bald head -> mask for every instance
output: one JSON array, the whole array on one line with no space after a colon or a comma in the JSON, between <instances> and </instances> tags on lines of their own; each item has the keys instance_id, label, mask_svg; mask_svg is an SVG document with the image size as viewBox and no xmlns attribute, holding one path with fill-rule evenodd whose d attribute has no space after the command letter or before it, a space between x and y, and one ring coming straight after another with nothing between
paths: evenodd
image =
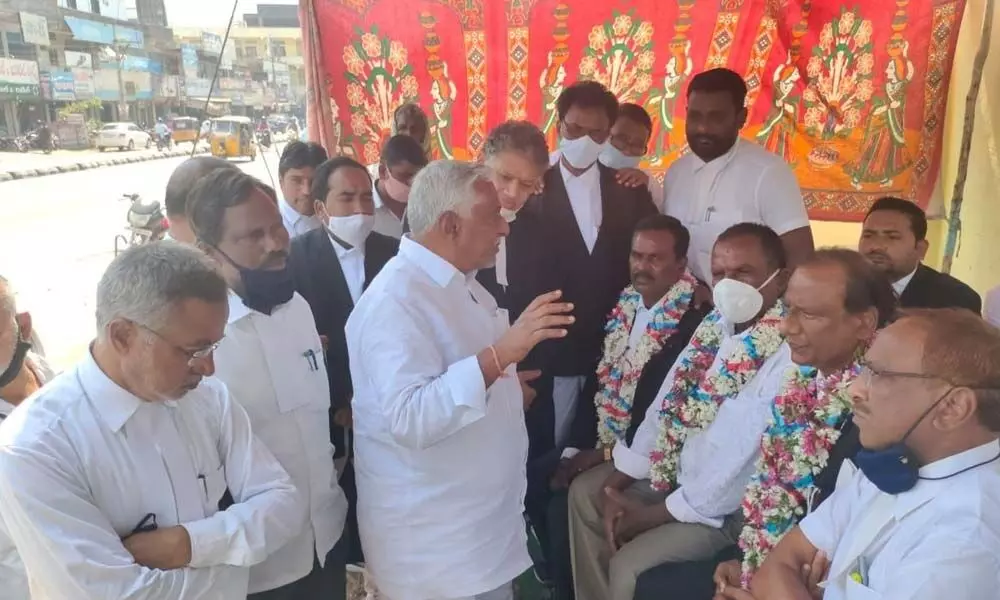
<instances>
[{"instance_id":1,"label":"bald head","mask_svg":"<svg viewBox=\"0 0 1000 600\"><path fill-rule=\"evenodd\" d=\"M175 169L167 183L164 202L167 215L170 222L170 236L176 240L188 243L194 243L194 237L187 223L185 214L188 197L191 191L201 178L209 173L219 169L236 169L237 167L226 160L211 156L198 156L186 160Z\"/></svg>"}]
</instances>

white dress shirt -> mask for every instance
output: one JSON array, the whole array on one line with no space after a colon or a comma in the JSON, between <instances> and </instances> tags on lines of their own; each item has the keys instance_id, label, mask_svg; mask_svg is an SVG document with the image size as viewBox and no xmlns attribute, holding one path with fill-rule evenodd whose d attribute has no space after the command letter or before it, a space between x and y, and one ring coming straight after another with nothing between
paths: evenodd
<instances>
[{"instance_id":1,"label":"white dress shirt","mask_svg":"<svg viewBox=\"0 0 1000 600\"><path fill-rule=\"evenodd\" d=\"M596 164L578 176L572 175L564 165L560 163L560 170L576 222L589 252L592 252L598 236L598 232L602 221L602 212L600 171Z\"/></svg>"},{"instance_id":2,"label":"white dress shirt","mask_svg":"<svg viewBox=\"0 0 1000 600\"><path fill-rule=\"evenodd\" d=\"M278 203L284 226L289 233L290 238L294 238L315 229L322 227L322 223L314 216L307 216L303 215L297 211L281 196Z\"/></svg>"},{"instance_id":3,"label":"white dress shirt","mask_svg":"<svg viewBox=\"0 0 1000 600\"><path fill-rule=\"evenodd\" d=\"M763 363L753 380L746 385L737 397L723 402L713 423L706 429L687 438L680 455L677 487L666 499L667 508L678 521L721 527L724 517L738 510L747 483L751 478L759 451L759 442L769 420L771 403L780 392L785 373L793 365L787 345L783 345ZM621 439L612 450L616 470L636 479L648 479L651 465L649 457L660 434L660 410L663 399L673 384L677 361L668 373L649 408L630 445ZM721 320L723 327L730 334L724 339L708 373L716 372L721 366L722 361L750 331L734 334L733 326ZM690 351L690 343L681 354Z\"/></svg>"},{"instance_id":4,"label":"white dress shirt","mask_svg":"<svg viewBox=\"0 0 1000 600\"><path fill-rule=\"evenodd\" d=\"M178 599L244 600L247 593L248 570L293 538L302 529L302 498L276 459L252 434L246 413L231 400L224 384L209 377L178 401L144 402L108 379L89 354L78 366L54 379L0 425L0 513L27 570L33 600ZM151 512L160 528L183 524L191 538L191 560L187 568L168 570L150 569L137 564L121 542ZM221 513L217 504L228 487L236 503Z\"/></svg>"},{"instance_id":5,"label":"white dress shirt","mask_svg":"<svg viewBox=\"0 0 1000 600\"><path fill-rule=\"evenodd\" d=\"M513 365L487 389L475 355L497 341L509 327L508 316L478 282L407 236L402 239L398 255L387 263L356 306L346 325L354 392L355 464L358 493L358 521L368 569L381 592L394 600L427 600L471 598L506 585L530 566L522 512L526 486L527 435L524 423L523 399Z\"/></svg>"},{"instance_id":6,"label":"white dress shirt","mask_svg":"<svg viewBox=\"0 0 1000 600\"><path fill-rule=\"evenodd\" d=\"M984 317L988 322L997 327L1000 327L1000 286L991 289L987 293L984 305Z\"/></svg>"},{"instance_id":7,"label":"white dress shirt","mask_svg":"<svg viewBox=\"0 0 1000 600\"><path fill-rule=\"evenodd\" d=\"M399 239L403 236L403 219L397 217L385 203L380 194L377 187L377 175L373 180L373 198L375 210L374 213L375 217L373 231L391 237Z\"/></svg>"},{"instance_id":8,"label":"white dress shirt","mask_svg":"<svg viewBox=\"0 0 1000 600\"><path fill-rule=\"evenodd\" d=\"M314 555L323 565L327 554L341 536L347 514L347 500L338 484L330 439L329 411L330 403L329 386L323 359L322 346L309 305L299 294L267 315L248 309L238 296L231 292L226 336L214 354L217 377L226 383L234 400L247 411L255 434L276 457L308 503L299 522L308 521L296 537L250 571L249 593L271 590L305 577L313 568Z\"/></svg>"},{"instance_id":9,"label":"white dress shirt","mask_svg":"<svg viewBox=\"0 0 1000 600\"><path fill-rule=\"evenodd\" d=\"M901 297L906 288L914 276L919 266L919 264L912 272L896 281L891 284L897 298Z\"/></svg>"},{"instance_id":10,"label":"white dress shirt","mask_svg":"<svg viewBox=\"0 0 1000 600\"><path fill-rule=\"evenodd\" d=\"M711 251L717 237L727 228L740 222L755 222L765 224L781 235L810 224L796 177L788 165L778 156L747 140L739 139L728 153L706 164L694 153L686 154L672 164L665 177L666 213L679 219L692 234L688 258L690 267L697 278L705 282L711 282Z\"/></svg>"},{"instance_id":11,"label":"white dress shirt","mask_svg":"<svg viewBox=\"0 0 1000 600\"><path fill-rule=\"evenodd\" d=\"M365 275L365 267L364 244L347 249L330 235L330 240L341 266L353 303L357 303L364 289Z\"/></svg>"},{"instance_id":12,"label":"white dress shirt","mask_svg":"<svg viewBox=\"0 0 1000 600\"><path fill-rule=\"evenodd\" d=\"M1000 444L995 441L924 466L920 470L920 477L945 478L937 481L921 479L913 489L895 496L882 493L859 471L844 488L838 487L830 497L800 523L800 528L809 541L832 558L824 600L983 600L997 597L1000 579L1000 461L986 462L1000 455ZM863 562L867 567L867 580L863 585L849 577ZM965 469L981 463L987 463L961 473Z\"/></svg>"},{"instance_id":13,"label":"white dress shirt","mask_svg":"<svg viewBox=\"0 0 1000 600\"><path fill-rule=\"evenodd\" d=\"M648 178L647 187L651 194L653 203L661 213L665 213L665 191L664 184L655 177L654 174L648 171L644 171ZM550 162L550 166L555 166L559 161L561 157L561 151L557 149L551 152L549 158Z\"/></svg>"},{"instance_id":14,"label":"white dress shirt","mask_svg":"<svg viewBox=\"0 0 1000 600\"><path fill-rule=\"evenodd\" d=\"M3 585L0 589L0 600L29 600L30 596L27 577L24 570L24 566L1 518L0 521L0 581ZM54 371L42 355L29 349L23 364L33 372L39 384L43 386L55 377ZM4 420L12 414L16 407L5 399L0 396L0 421Z\"/></svg>"}]
</instances>

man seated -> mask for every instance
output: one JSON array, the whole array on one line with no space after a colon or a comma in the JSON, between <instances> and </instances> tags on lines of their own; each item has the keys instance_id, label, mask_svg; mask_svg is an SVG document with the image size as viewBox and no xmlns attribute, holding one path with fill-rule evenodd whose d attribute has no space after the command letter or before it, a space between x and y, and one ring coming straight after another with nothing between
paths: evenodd
<instances>
[{"instance_id":1,"label":"man seated","mask_svg":"<svg viewBox=\"0 0 1000 600\"><path fill-rule=\"evenodd\" d=\"M896 299L886 278L857 252L843 249L819 250L792 273L784 299L788 311L781 325L797 368L790 369L771 408L772 419L760 441L761 457L742 500L743 526L738 546L730 546L710 560L664 564L643 573L636 584L635 600L658 600L667 595L678 600L711 600L721 587L741 587L743 581L748 581L770 550L804 514L816 508L832 492L844 460L852 458L859 448L857 430L851 423L851 405L848 387L860 373L860 360L875 331L889 321L896 310Z\"/></svg>"},{"instance_id":2,"label":"man seated","mask_svg":"<svg viewBox=\"0 0 1000 600\"><path fill-rule=\"evenodd\" d=\"M889 278L903 308L965 308L979 314L982 307L981 298L972 288L950 275L936 271L922 263L928 248L926 215L916 204L900 198L885 197L876 201L866 216L858 250Z\"/></svg>"},{"instance_id":3,"label":"man seated","mask_svg":"<svg viewBox=\"0 0 1000 600\"><path fill-rule=\"evenodd\" d=\"M222 168L237 169L236 165L224 159L211 156L197 156L185 160L174 170L169 179L166 186L164 206L169 223L169 229L165 238L189 244L195 244L195 238L186 217L187 199L194 186L206 175L216 169Z\"/></svg>"},{"instance_id":4,"label":"man seated","mask_svg":"<svg viewBox=\"0 0 1000 600\"><path fill-rule=\"evenodd\" d=\"M226 387L211 376L214 370L212 355L223 336L227 313L227 287L215 266L201 251L184 244L157 242L129 249L114 259L98 284L96 310L98 335L79 365L53 380L5 420L0 430L0 514L25 566L32 598L246 599L249 568L283 546L301 530L305 515L303 499L275 458L252 433L246 412L231 400ZM236 503L220 512L219 502L228 488Z\"/></svg>"},{"instance_id":5,"label":"man seated","mask_svg":"<svg viewBox=\"0 0 1000 600\"><path fill-rule=\"evenodd\" d=\"M569 503L575 587L580 600L632 600L637 575L663 562L707 559L736 541L739 532L737 520L727 517L739 509L743 489L753 472L760 439L770 415L770 402L778 393L785 371L792 363L780 326L786 309L780 299L787 281L785 253L780 236L766 226L742 222L721 233L712 254L715 310L703 320L665 378L631 444L618 440L612 453L614 460L580 475L571 485Z\"/></svg>"},{"instance_id":6,"label":"man seated","mask_svg":"<svg viewBox=\"0 0 1000 600\"><path fill-rule=\"evenodd\" d=\"M751 583L753 597L761 599L822 597L828 600L859 598L894 598L912 600L978 600L996 597L1000 584L1000 516L994 508L1000 503L1000 332L968 311L952 309L910 311L879 334L866 355L861 374L850 388L862 449L854 459L860 470L774 548ZM725 597L744 600L752 596L734 588ZM824 592L811 588L815 581L823 581Z\"/></svg>"},{"instance_id":7,"label":"man seated","mask_svg":"<svg viewBox=\"0 0 1000 600\"><path fill-rule=\"evenodd\" d=\"M610 460L612 448L619 439L631 442L665 375L705 315L693 301L696 281L686 268L689 237L686 229L674 218L662 215L651 215L639 222L633 236L630 260L631 284L623 290L607 322L602 357L588 390L597 390L579 403L568 444L553 450L529 465L529 487L525 507L546 551L559 598L565 596L572 587L567 524L566 490L576 475Z\"/></svg>"},{"instance_id":8,"label":"man seated","mask_svg":"<svg viewBox=\"0 0 1000 600\"><path fill-rule=\"evenodd\" d=\"M421 145L411 136L401 134L392 136L383 146L373 185L373 194L375 209L374 232L398 239L408 230L405 213L413 180L420 169L427 165L428 160Z\"/></svg>"},{"instance_id":9,"label":"man seated","mask_svg":"<svg viewBox=\"0 0 1000 600\"><path fill-rule=\"evenodd\" d=\"M279 185L281 189L281 197L278 203L283 222L290 236L293 238L323 226L314 214L314 207L310 192L315 171L327 158L326 150L315 142L303 142L296 140L286 144L279 160Z\"/></svg>"}]
</instances>

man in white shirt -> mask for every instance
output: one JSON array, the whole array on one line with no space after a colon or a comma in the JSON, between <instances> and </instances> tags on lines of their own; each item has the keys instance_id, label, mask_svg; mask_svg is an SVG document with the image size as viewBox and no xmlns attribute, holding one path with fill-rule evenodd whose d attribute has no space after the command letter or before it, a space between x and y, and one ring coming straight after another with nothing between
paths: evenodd
<instances>
[{"instance_id":1,"label":"man in white shirt","mask_svg":"<svg viewBox=\"0 0 1000 600\"><path fill-rule=\"evenodd\" d=\"M996 597L1000 584L1000 516L995 509L1000 500L1000 333L971 312L957 309L914 309L879 334L866 354L864 370L851 387L855 421L863 448L854 459L860 471L778 544L750 584L754 598L810 598L817 594L826 600L873 599L940 600L977 600ZM739 600L752 599L749 593L727 588L726 597ZM819 580L824 590L809 589ZM804 566L809 565L812 577L804 576Z\"/></svg>"},{"instance_id":2,"label":"man in white shirt","mask_svg":"<svg viewBox=\"0 0 1000 600\"><path fill-rule=\"evenodd\" d=\"M278 203L282 220L289 234L293 238L323 226L314 214L314 207L310 192L315 169L327 159L327 153L323 147L313 142L301 142L296 140L288 143L282 152L279 162L279 183L281 190L281 197Z\"/></svg>"},{"instance_id":3,"label":"man in white shirt","mask_svg":"<svg viewBox=\"0 0 1000 600\"><path fill-rule=\"evenodd\" d=\"M98 336L79 365L52 380L0 425L0 513L26 569L32 598L41 600L130 598L151 600L212 598L242 600L247 594L248 567L264 560L300 531L304 513L302 498L270 451L254 437L245 411L232 401L224 385L215 378L212 354L223 336L228 307L226 284L200 251L183 244L159 242L128 249L111 263L98 285L96 308ZM228 489L235 503L220 512L219 502Z\"/></svg>"},{"instance_id":4,"label":"man in white shirt","mask_svg":"<svg viewBox=\"0 0 1000 600\"><path fill-rule=\"evenodd\" d=\"M451 599L506 600L513 598L512 580L530 567L523 517L527 441L523 413L523 393L514 368L539 341L564 336L572 306L558 301L559 291L541 296L511 327L506 314L475 279L476 269L490 266L508 226L502 216L496 191L484 167L457 161L435 161L416 177L408 213L414 234L403 238L399 253L374 280L350 316L346 327L354 392L355 462L359 497L358 520L368 569L380 591L391 600L428 600Z\"/></svg>"},{"instance_id":5,"label":"man in white shirt","mask_svg":"<svg viewBox=\"0 0 1000 600\"><path fill-rule=\"evenodd\" d=\"M191 190L202 177L213 170L221 168L238 169L236 165L224 159L212 156L197 156L185 160L174 170L169 179L166 186L164 206L169 223L169 230L165 238L194 245L195 239L186 216L187 199Z\"/></svg>"},{"instance_id":6,"label":"man in white shirt","mask_svg":"<svg viewBox=\"0 0 1000 600\"><path fill-rule=\"evenodd\" d=\"M754 143L740 138L739 134L747 119L747 111L744 105L747 89L742 77L729 69L717 68L696 75L690 82L687 93L686 136L690 152L674 162L665 176L666 213L679 218L693 234L689 262L696 277L707 283L711 281L711 251L716 238L723 231L736 223L755 222L767 225L781 236L791 269L813 252L813 241L807 213L795 174L783 160Z\"/></svg>"},{"instance_id":7,"label":"man in white shirt","mask_svg":"<svg viewBox=\"0 0 1000 600\"><path fill-rule=\"evenodd\" d=\"M374 224L373 230L378 233L399 239L404 234L406 217L406 208L413 179L419 170L427 164L428 160L421 145L411 136L400 134L392 136L383 146L380 159L373 174Z\"/></svg>"},{"instance_id":8,"label":"man in white shirt","mask_svg":"<svg viewBox=\"0 0 1000 600\"><path fill-rule=\"evenodd\" d=\"M322 346L309 306L294 290L294 282L288 264L289 237L276 206L259 181L241 171L220 170L205 176L192 191L187 212L200 247L217 262L230 290L228 297L229 312L225 335L214 355L219 379L227 384L234 400L246 410L256 435L273 453L306 499L308 521L298 534L264 562L251 569L249 591L254 600L304 600L318 597L345 598L345 544L340 544L347 511L347 501L337 483L331 443L329 417L330 399Z\"/></svg>"},{"instance_id":9,"label":"man in white shirt","mask_svg":"<svg viewBox=\"0 0 1000 600\"><path fill-rule=\"evenodd\" d=\"M578 476L569 489L570 522L576 594L580 600L631 600L638 575L659 563L708 559L737 540L740 523L729 515L737 512L758 455L760 437L767 425L771 403L791 362L790 352L778 328L783 310L780 300L787 278L783 244L775 232L759 224L743 223L721 233L712 255L716 310L709 315L669 371L630 444L620 439L614 446L612 461ZM694 428L673 454L678 463L676 481L667 495L651 486L652 470L664 459L657 458L664 417L660 414L664 399L689 372L698 372L690 363L712 337L720 340L705 374L690 383L684 402L693 402L714 387L721 387L718 413L700 429ZM760 357L756 371L727 385L719 373L732 371L755 355ZM709 338L699 336L710 327L715 330ZM728 289L746 290L740 295L723 292ZM699 411L694 403L688 410Z\"/></svg>"}]
</instances>

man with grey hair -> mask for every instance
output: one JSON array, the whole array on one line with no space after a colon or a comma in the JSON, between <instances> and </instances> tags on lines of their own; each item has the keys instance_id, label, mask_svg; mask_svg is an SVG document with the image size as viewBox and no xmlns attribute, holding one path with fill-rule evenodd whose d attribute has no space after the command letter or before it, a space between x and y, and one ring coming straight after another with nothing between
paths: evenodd
<instances>
[{"instance_id":1,"label":"man with grey hair","mask_svg":"<svg viewBox=\"0 0 1000 600\"><path fill-rule=\"evenodd\" d=\"M353 401L359 526L368 569L380 591L393 600L480 599L512 599L512 580L529 567L523 518L527 440L523 412L524 392L515 373L516 364L540 341L564 336L572 306L559 302L559 290L537 297L511 327L506 313L475 278L476 271L493 264L500 240L509 232L495 188L484 167L457 161L437 161L424 168L415 178L408 209L413 234L403 237L398 255L388 262L363 295L348 320L346 329L354 393Z\"/></svg>"},{"instance_id":2,"label":"man with grey hair","mask_svg":"<svg viewBox=\"0 0 1000 600\"><path fill-rule=\"evenodd\" d=\"M302 528L302 498L272 454L253 436L247 415L213 374L213 352L222 338L227 314L227 287L211 263L200 251L183 244L159 242L128 249L112 262L97 286L97 338L80 364L53 380L0 426L0 512L26 568L32 599L246 599L249 569L290 540ZM223 511L218 504L228 489L235 502Z\"/></svg>"}]
</instances>

